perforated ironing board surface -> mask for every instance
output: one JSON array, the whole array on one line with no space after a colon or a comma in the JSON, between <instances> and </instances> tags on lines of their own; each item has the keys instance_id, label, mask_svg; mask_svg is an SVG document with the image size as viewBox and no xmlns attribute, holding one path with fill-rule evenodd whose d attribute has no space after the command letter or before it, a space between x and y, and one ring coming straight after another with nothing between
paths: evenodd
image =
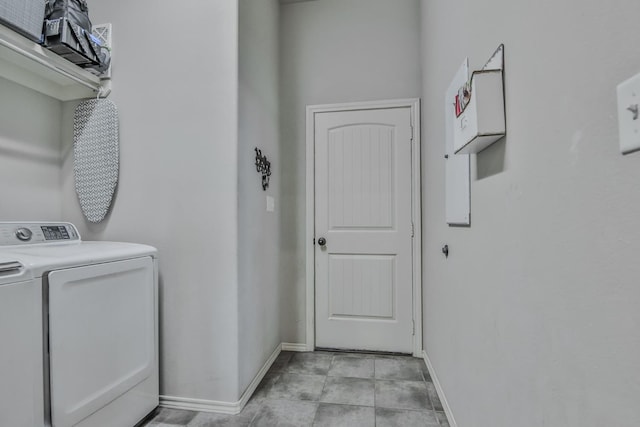
<instances>
[{"instance_id":1,"label":"perforated ironing board surface","mask_svg":"<svg viewBox=\"0 0 640 427\"><path fill-rule=\"evenodd\" d=\"M117 108L113 102L105 99L94 99L81 102L76 109L74 119L74 166L75 184L81 208L87 220L93 223L98 223L104 220L110 209L118 182L119 168L119 124Z\"/></svg>"}]
</instances>

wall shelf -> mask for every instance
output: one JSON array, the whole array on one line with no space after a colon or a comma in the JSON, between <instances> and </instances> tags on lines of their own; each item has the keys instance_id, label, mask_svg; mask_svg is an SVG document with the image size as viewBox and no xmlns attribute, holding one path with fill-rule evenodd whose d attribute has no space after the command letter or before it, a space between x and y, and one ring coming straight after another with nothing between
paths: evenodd
<instances>
[{"instance_id":1,"label":"wall shelf","mask_svg":"<svg viewBox=\"0 0 640 427\"><path fill-rule=\"evenodd\" d=\"M60 100L65 101L93 97L100 91L104 97L110 92L107 81L103 82L99 77L79 67L38 44L33 42L4 26L0 25L0 76L26 87Z\"/></svg>"}]
</instances>

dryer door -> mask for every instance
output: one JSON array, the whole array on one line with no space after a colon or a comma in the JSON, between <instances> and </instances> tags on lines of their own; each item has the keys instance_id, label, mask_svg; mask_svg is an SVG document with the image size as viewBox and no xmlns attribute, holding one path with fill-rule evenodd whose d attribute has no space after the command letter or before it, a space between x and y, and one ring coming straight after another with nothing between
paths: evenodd
<instances>
[{"instance_id":1,"label":"dryer door","mask_svg":"<svg viewBox=\"0 0 640 427\"><path fill-rule=\"evenodd\" d=\"M48 274L49 300L49 337L51 418L53 427L63 427L74 425L120 396L150 376L155 368L154 339L154 272L152 258L142 258L55 271Z\"/></svg>"}]
</instances>

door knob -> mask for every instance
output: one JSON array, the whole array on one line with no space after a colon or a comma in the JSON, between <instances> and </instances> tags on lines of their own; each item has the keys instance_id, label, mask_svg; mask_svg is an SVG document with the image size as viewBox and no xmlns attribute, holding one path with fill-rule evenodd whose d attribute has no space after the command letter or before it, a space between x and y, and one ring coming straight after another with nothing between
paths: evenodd
<instances>
[{"instance_id":1,"label":"door knob","mask_svg":"<svg viewBox=\"0 0 640 427\"><path fill-rule=\"evenodd\" d=\"M318 244L321 246L326 246L326 239L322 237L318 239Z\"/></svg>"}]
</instances>

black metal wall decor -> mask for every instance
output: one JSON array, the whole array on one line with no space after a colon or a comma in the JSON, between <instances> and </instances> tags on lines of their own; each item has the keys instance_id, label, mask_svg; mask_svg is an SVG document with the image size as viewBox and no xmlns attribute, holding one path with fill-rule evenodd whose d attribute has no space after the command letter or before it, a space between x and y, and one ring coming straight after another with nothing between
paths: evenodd
<instances>
[{"instance_id":1,"label":"black metal wall decor","mask_svg":"<svg viewBox=\"0 0 640 427\"><path fill-rule=\"evenodd\" d=\"M261 151L256 146L255 150L256 154L255 166L256 165L257 172L262 174L262 187L265 192L269 186L269 182L271 174L271 167L270 169L271 164L268 160L266 156L263 156Z\"/></svg>"}]
</instances>

